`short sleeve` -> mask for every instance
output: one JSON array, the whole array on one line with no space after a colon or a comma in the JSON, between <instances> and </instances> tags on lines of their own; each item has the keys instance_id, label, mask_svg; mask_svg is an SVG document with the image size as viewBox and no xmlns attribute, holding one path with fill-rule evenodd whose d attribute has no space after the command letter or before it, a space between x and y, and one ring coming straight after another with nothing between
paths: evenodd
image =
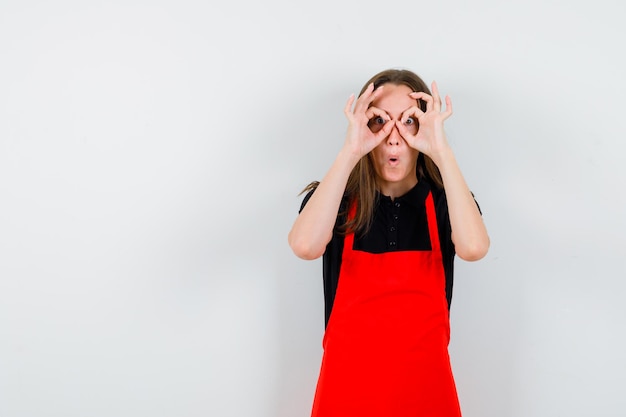
<instances>
[{"instance_id":1,"label":"short sleeve","mask_svg":"<svg viewBox=\"0 0 626 417\"><path fill-rule=\"evenodd\" d=\"M315 189L312 189L306 194L302 202L301 206L299 210L299 214L301 212L308 202L315 191Z\"/></svg>"}]
</instances>

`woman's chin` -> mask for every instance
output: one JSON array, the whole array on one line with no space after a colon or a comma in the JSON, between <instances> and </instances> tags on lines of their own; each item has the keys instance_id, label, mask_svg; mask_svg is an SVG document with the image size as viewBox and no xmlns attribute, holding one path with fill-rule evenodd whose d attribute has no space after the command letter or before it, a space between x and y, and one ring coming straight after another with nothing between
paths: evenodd
<instances>
[{"instance_id":1,"label":"woman's chin","mask_svg":"<svg viewBox=\"0 0 626 417\"><path fill-rule=\"evenodd\" d=\"M388 189L388 187L392 187L394 190L399 188L407 190L407 191L417 184L417 180L416 173L412 172L396 172L398 171L390 172L387 171L382 173L383 175L378 175L378 182L382 189Z\"/></svg>"},{"instance_id":2,"label":"woman's chin","mask_svg":"<svg viewBox=\"0 0 626 417\"><path fill-rule=\"evenodd\" d=\"M385 170L380 177L384 182L391 183L401 183L405 181L410 181L411 177L415 178L415 174L411 176L410 172L401 171L397 170Z\"/></svg>"}]
</instances>

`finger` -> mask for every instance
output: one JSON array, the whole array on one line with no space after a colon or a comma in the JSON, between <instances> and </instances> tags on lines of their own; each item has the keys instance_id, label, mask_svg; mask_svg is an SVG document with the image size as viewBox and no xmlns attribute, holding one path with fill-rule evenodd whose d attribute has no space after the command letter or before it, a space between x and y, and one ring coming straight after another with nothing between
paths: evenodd
<instances>
[{"instance_id":1,"label":"finger","mask_svg":"<svg viewBox=\"0 0 626 417\"><path fill-rule=\"evenodd\" d=\"M394 126L394 122L386 122L383 126L382 128L375 136L378 143L382 142L383 140L389 136Z\"/></svg>"},{"instance_id":2,"label":"finger","mask_svg":"<svg viewBox=\"0 0 626 417\"><path fill-rule=\"evenodd\" d=\"M442 104L441 99L437 85L436 81L433 81L431 85L433 100L434 98L434 109L437 113L441 111Z\"/></svg>"},{"instance_id":3,"label":"finger","mask_svg":"<svg viewBox=\"0 0 626 417\"><path fill-rule=\"evenodd\" d=\"M395 125L398 130L398 131L403 138L408 134L407 130L403 123L399 121L397 121L396 120Z\"/></svg>"},{"instance_id":4,"label":"finger","mask_svg":"<svg viewBox=\"0 0 626 417\"><path fill-rule=\"evenodd\" d=\"M424 113L418 106L413 106L403 112L400 118L400 122L403 128L406 132L406 134L413 135L417 134L419 127L419 119Z\"/></svg>"},{"instance_id":5,"label":"finger","mask_svg":"<svg viewBox=\"0 0 626 417\"><path fill-rule=\"evenodd\" d=\"M406 144L410 147L416 149L414 145L416 137L417 132L413 132L409 127L399 121L395 121L395 125L400 135Z\"/></svg>"},{"instance_id":6,"label":"finger","mask_svg":"<svg viewBox=\"0 0 626 417\"><path fill-rule=\"evenodd\" d=\"M365 114L365 117L367 125L373 133L377 133L381 131L386 125L390 123L391 117L384 111L376 107L369 107Z\"/></svg>"},{"instance_id":7,"label":"finger","mask_svg":"<svg viewBox=\"0 0 626 417\"><path fill-rule=\"evenodd\" d=\"M366 89L357 100L355 106L354 113L361 112L365 112L371 103L375 100L378 95L380 95L382 86L375 90L374 89L374 84L370 83Z\"/></svg>"},{"instance_id":8,"label":"finger","mask_svg":"<svg viewBox=\"0 0 626 417\"><path fill-rule=\"evenodd\" d=\"M370 107L372 103L380 97L383 93L384 85L380 85L380 86L373 89L374 87L373 83L369 85L371 85L373 90L370 93L365 99L363 103L366 107Z\"/></svg>"},{"instance_id":9,"label":"finger","mask_svg":"<svg viewBox=\"0 0 626 417\"><path fill-rule=\"evenodd\" d=\"M395 126L402 137L405 141L408 139L413 137L414 135L405 124L399 121L395 121Z\"/></svg>"},{"instance_id":10,"label":"finger","mask_svg":"<svg viewBox=\"0 0 626 417\"><path fill-rule=\"evenodd\" d=\"M453 112L451 99L450 97L446 95L445 100L446 105L445 108L446 108L445 112L442 113L443 119L444 120L445 120L452 115Z\"/></svg>"},{"instance_id":11,"label":"finger","mask_svg":"<svg viewBox=\"0 0 626 417\"><path fill-rule=\"evenodd\" d=\"M424 92L414 92L409 94L411 97L417 100L424 100L426 103L426 110L427 112L432 110L433 108L433 97L428 94Z\"/></svg>"},{"instance_id":12,"label":"finger","mask_svg":"<svg viewBox=\"0 0 626 417\"><path fill-rule=\"evenodd\" d=\"M410 97L417 102L417 106L419 109L423 111L422 108L422 101L419 99L423 99L422 95L426 93L419 92L419 93L414 91L411 93L409 93L409 97ZM426 101L424 101L424 104L426 104Z\"/></svg>"},{"instance_id":13,"label":"finger","mask_svg":"<svg viewBox=\"0 0 626 417\"><path fill-rule=\"evenodd\" d=\"M344 113L349 120L352 113L352 106L354 102L355 98L355 94L351 94L344 108Z\"/></svg>"},{"instance_id":14,"label":"finger","mask_svg":"<svg viewBox=\"0 0 626 417\"><path fill-rule=\"evenodd\" d=\"M403 112L401 116L400 121L404 124L410 116L414 116L417 118L421 117L425 113L417 106L411 106L411 107L407 109Z\"/></svg>"},{"instance_id":15,"label":"finger","mask_svg":"<svg viewBox=\"0 0 626 417\"><path fill-rule=\"evenodd\" d=\"M381 109L373 106L371 106L366 110L365 114L368 120L372 119L375 116L379 116L386 120L387 121L391 120L391 118L388 114L388 113Z\"/></svg>"}]
</instances>

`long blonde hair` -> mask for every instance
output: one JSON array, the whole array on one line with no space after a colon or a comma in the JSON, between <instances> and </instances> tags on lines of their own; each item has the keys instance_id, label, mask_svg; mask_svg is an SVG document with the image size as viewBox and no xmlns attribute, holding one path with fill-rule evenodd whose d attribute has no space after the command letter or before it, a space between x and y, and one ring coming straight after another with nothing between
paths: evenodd
<instances>
[{"instance_id":1,"label":"long blonde hair","mask_svg":"<svg viewBox=\"0 0 626 417\"><path fill-rule=\"evenodd\" d=\"M353 169L348 179L345 192L345 196L349 204L356 203L356 211L355 216L347 220L342 228L343 232L353 232L361 234L366 234L371 225L375 206L378 187L376 181L376 177L371 154L364 155ZM373 83L375 89L385 84L405 85L417 92L431 93L428 87L418 75L408 70L388 69L377 74L367 81L361 90L359 96L363 94L369 84ZM443 183L440 172L435 163L426 155L420 153L417 160L417 175L419 180L426 180L436 187L443 188ZM315 181L306 186L302 193L314 190L320 183ZM420 101L420 107L422 111L426 112L426 105L425 101ZM345 215L350 204L340 214Z\"/></svg>"}]
</instances>

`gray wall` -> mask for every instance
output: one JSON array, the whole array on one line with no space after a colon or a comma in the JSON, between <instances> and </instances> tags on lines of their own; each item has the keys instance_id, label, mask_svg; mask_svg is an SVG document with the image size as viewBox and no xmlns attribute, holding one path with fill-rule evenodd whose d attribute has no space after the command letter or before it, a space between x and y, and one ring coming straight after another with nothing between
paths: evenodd
<instances>
[{"instance_id":1,"label":"gray wall","mask_svg":"<svg viewBox=\"0 0 626 417\"><path fill-rule=\"evenodd\" d=\"M0 417L44 416L305 416L309 414L320 362L323 327L321 261L303 262L292 256L285 239L301 200L296 194L309 181L322 178L341 145L346 126L342 111L346 99L377 71L391 67L411 68L452 97L455 113L447 123L447 132L467 179L481 206L493 242L489 255L480 263L457 262L451 355L465 417L624 416L626 377L624 222L625 81L623 3L616 1L417 2L292 2L276 0L215 5L199 1L36 2L4 0L0 7Z\"/></svg>"}]
</instances>

